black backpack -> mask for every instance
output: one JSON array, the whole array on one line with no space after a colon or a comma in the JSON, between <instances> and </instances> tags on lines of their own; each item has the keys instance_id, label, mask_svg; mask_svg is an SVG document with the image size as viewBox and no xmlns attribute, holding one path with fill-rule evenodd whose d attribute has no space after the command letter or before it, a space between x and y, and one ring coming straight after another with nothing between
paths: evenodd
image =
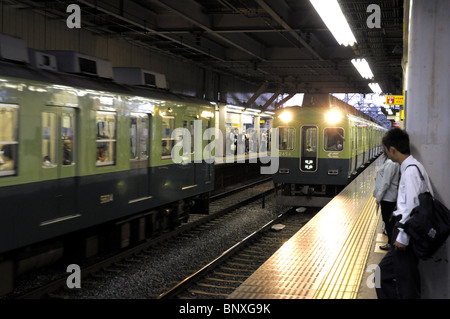
<instances>
[{"instance_id":1,"label":"black backpack","mask_svg":"<svg viewBox=\"0 0 450 319\"><path fill-rule=\"evenodd\" d=\"M413 249L417 257L423 260L429 259L446 240L450 233L450 212L448 208L432 196L430 192L420 193L418 197L419 201L419 205L413 209L410 215L410 219L403 224L398 222L396 226L403 228L406 233L410 235ZM421 180L426 183L420 169L415 165L413 164L408 166L416 166L419 172Z\"/></svg>"}]
</instances>

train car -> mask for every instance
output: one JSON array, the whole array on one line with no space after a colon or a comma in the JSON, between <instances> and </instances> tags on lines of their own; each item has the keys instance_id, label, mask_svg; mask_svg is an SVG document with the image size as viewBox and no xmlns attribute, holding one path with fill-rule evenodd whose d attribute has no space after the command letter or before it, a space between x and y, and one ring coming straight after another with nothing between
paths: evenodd
<instances>
[{"instance_id":1,"label":"train car","mask_svg":"<svg viewBox=\"0 0 450 319\"><path fill-rule=\"evenodd\" d=\"M214 186L214 163L203 150L211 141L203 137L206 129L214 127L214 109L207 101L179 96L155 89L122 85L112 81L112 69L106 61L70 53L71 63L89 75L63 73L48 69L29 66L27 48L17 39L9 37L7 41L18 44L6 60L0 61L0 268L4 278L9 278L6 270L19 268L11 252L89 227L109 222L119 226L123 248L130 240L130 228L137 228L137 236L141 240L187 219L189 208L196 205L207 211L207 196ZM182 161L176 161L171 155L175 146ZM90 74L96 69L103 70L103 75ZM45 55L47 63L54 56Z\"/></svg>"},{"instance_id":2,"label":"train car","mask_svg":"<svg viewBox=\"0 0 450 319\"><path fill-rule=\"evenodd\" d=\"M330 96L325 95L318 98L316 95L314 103L300 107L290 107L281 109L276 112L272 127L278 129L279 139L279 171L272 176L277 192L277 202L282 205L301 206L323 206L346 185L358 171L382 152L381 143L381 137L386 129L373 121L365 114ZM309 97L305 94L305 100L309 101Z\"/></svg>"}]
</instances>

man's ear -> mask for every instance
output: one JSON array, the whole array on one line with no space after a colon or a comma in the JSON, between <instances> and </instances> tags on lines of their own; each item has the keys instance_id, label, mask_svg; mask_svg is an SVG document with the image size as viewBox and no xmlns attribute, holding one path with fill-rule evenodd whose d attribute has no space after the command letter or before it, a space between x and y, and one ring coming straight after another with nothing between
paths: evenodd
<instances>
[{"instance_id":1,"label":"man's ear","mask_svg":"<svg viewBox=\"0 0 450 319\"><path fill-rule=\"evenodd\" d=\"M398 151L394 146L390 146L390 150L388 150L392 153L391 154L395 156L398 152Z\"/></svg>"}]
</instances>

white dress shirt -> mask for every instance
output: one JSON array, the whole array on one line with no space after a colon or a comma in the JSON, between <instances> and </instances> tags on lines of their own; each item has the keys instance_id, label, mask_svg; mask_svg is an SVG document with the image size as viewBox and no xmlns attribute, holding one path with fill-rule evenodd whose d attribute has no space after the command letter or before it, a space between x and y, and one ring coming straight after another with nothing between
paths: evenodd
<instances>
[{"instance_id":1,"label":"white dress shirt","mask_svg":"<svg viewBox=\"0 0 450 319\"><path fill-rule=\"evenodd\" d=\"M387 159L377 173L375 183L375 188L373 196L375 197L377 202L385 201L392 202L396 202L397 198L398 187L399 177L399 164L395 163L391 160Z\"/></svg>"},{"instance_id":2,"label":"white dress shirt","mask_svg":"<svg viewBox=\"0 0 450 319\"><path fill-rule=\"evenodd\" d=\"M400 222L405 223L410 218L410 214L413 208L419 205L418 194L428 191L434 196L428 175L422 164L411 155L403 161L400 168L401 176L398 192L397 203L397 209L392 213L396 216L402 215ZM404 245L409 245L410 236L401 228L399 228L400 231L397 237L396 241ZM406 169L411 164L417 165L425 181L421 180L419 171L414 165Z\"/></svg>"}]
</instances>

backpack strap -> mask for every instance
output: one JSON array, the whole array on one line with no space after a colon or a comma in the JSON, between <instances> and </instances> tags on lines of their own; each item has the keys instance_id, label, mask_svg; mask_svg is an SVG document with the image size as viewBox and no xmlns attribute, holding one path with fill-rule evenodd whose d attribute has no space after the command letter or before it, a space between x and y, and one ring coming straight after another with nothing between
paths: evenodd
<instances>
[{"instance_id":1,"label":"backpack strap","mask_svg":"<svg viewBox=\"0 0 450 319\"><path fill-rule=\"evenodd\" d=\"M394 226L394 227L399 228L400 228L404 229L405 227L405 223L401 223L400 221L398 222L396 222Z\"/></svg>"},{"instance_id":2,"label":"backpack strap","mask_svg":"<svg viewBox=\"0 0 450 319\"><path fill-rule=\"evenodd\" d=\"M421 180L424 181L424 178L419 168L416 164L412 164L408 165L405 169L405 171L408 167L413 166L415 166L417 169L420 175Z\"/></svg>"},{"instance_id":3,"label":"backpack strap","mask_svg":"<svg viewBox=\"0 0 450 319\"><path fill-rule=\"evenodd\" d=\"M421 171L417 165L415 164L412 164L408 165L405 169L405 171L408 167L413 166L415 166L417 169L420 175L421 180L427 185L428 191L432 196L433 200L434 199L434 195L432 191L431 185L426 181L425 180L422 173L421 172Z\"/></svg>"}]
</instances>

